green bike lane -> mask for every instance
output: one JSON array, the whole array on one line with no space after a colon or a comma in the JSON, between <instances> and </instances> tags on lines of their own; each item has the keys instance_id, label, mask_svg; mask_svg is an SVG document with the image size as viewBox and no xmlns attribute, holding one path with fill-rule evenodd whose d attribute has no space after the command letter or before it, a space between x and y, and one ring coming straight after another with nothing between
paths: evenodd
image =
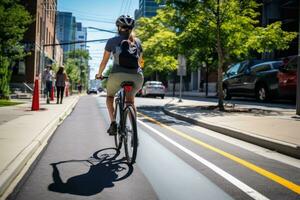
<instances>
[{"instance_id":1,"label":"green bike lane","mask_svg":"<svg viewBox=\"0 0 300 200\"><path fill-rule=\"evenodd\" d=\"M120 153L114 149L113 138L108 136L105 132L109 122L104 97L89 96L81 98L74 111L57 130L47 148L23 181L19 189L9 199L254 199L295 199L299 196L289 189L238 164L229 159L176 134L169 129L151 120L151 118L176 130L215 146L250 161L291 181L299 184L299 168L284 163L285 158L280 162L257 154L232 144L192 129L193 126L164 115L159 109L139 109L143 115L139 115L139 145L137 163L132 166L126 165L123 149Z\"/></svg>"}]
</instances>

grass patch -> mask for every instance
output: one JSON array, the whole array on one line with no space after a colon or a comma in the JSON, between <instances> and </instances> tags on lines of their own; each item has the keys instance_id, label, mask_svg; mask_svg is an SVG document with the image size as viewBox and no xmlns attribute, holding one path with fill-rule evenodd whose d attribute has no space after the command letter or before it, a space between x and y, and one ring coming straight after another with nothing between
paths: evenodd
<instances>
[{"instance_id":1,"label":"grass patch","mask_svg":"<svg viewBox=\"0 0 300 200\"><path fill-rule=\"evenodd\" d=\"M20 102L15 102L13 101L0 99L0 107L8 106L12 106L14 105L23 104Z\"/></svg>"}]
</instances>

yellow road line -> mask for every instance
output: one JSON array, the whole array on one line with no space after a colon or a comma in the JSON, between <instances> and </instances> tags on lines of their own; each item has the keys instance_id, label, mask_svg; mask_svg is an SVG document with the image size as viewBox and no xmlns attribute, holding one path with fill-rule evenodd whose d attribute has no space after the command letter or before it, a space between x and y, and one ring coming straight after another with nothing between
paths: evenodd
<instances>
[{"instance_id":1,"label":"yellow road line","mask_svg":"<svg viewBox=\"0 0 300 200\"><path fill-rule=\"evenodd\" d=\"M256 172L261 175L281 185L298 194L300 194L300 185L298 185L286 179L266 170L251 163L247 161L237 157L220 149L219 149L201 141L198 139L188 135L175 129L161 123L152 118L149 117L141 113L138 113L148 120L171 131L184 138L202 146L215 152L242 165L251 170Z\"/></svg>"}]
</instances>

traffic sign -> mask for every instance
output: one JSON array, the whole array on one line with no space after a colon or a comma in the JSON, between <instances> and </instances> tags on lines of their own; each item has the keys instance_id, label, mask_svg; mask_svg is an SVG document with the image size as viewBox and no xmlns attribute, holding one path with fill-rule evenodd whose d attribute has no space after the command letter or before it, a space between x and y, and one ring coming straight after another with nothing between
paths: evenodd
<instances>
[{"instance_id":1,"label":"traffic sign","mask_svg":"<svg viewBox=\"0 0 300 200\"><path fill-rule=\"evenodd\" d=\"M179 54L178 57L178 62L177 75L180 76L186 76L186 59L184 55Z\"/></svg>"}]
</instances>

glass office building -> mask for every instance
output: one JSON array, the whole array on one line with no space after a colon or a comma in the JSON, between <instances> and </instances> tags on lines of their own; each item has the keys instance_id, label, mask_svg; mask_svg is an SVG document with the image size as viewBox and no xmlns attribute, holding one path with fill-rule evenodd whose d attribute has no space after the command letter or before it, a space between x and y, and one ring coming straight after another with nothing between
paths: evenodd
<instances>
[{"instance_id":1,"label":"glass office building","mask_svg":"<svg viewBox=\"0 0 300 200\"><path fill-rule=\"evenodd\" d=\"M69 42L77 40L76 39L76 20L74 16L72 16L72 13L68 12L58 12L57 15L56 27L57 39L58 39L60 43L65 43ZM63 47L64 53L75 49L75 44L71 44L73 45L65 45L61 46Z\"/></svg>"},{"instance_id":2,"label":"glass office building","mask_svg":"<svg viewBox=\"0 0 300 200\"><path fill-rule=\"evenodd\" d=\"M139 0L139 9L135 11L135 19L137 19L141 17L152 17L156 15L156 12L159 7L160 6L164 4L165 3L159 3L159 4L154 1L156 0Z\"/></svg>"}]
</instances>

